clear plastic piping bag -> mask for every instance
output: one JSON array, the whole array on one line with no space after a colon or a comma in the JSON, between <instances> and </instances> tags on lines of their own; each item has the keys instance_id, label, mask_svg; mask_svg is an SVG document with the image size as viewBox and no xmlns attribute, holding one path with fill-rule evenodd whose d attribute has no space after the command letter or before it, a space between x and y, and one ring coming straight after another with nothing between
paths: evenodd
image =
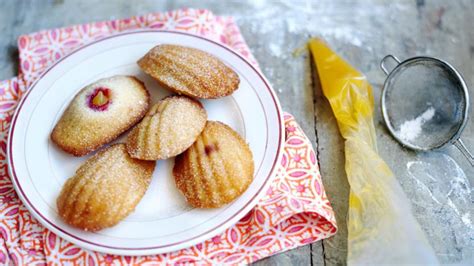
<instances>
[{"instance_id":1,"label":"clear plastic piping bag","mask_svg":"<svg viewBox=\"0 0 474 266\"><path fill-rule=\"evenodd\" d=\"M412 214L408 200L397 180L388 166L378 154L377 150L375 130L373 120L374 105L371 87L365 76L358 71L336 54L321 39L313 38L308 42L319 77L324 95L329 101L338 123L340 132L345 140L345 168L350 186L350 192L348 216L348 254L347 261L348 265L413 264L437 265L438 261L422 230Z\"/></svg>"}]
</instances>

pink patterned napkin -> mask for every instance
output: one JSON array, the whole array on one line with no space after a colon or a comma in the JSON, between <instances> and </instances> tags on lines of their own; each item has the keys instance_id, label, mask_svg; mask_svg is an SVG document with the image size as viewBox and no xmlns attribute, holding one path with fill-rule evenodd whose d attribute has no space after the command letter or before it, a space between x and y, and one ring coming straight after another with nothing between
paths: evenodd
<instances>
[{"instance_id":1,"label":"pink patterned napkin","mask_svg":"<svg viewBox=\"0 0 474 266\"><path fill-rule=\"evenodd\" d=\"M76 48L95 40L123 31L144 28L152 28L185 31L218 41L231 47L257 65L232 18L215 16L206 10L183 9L164 13L157 13L134 17L127 19L93 23L43 31L21 36L18 41L20 56L20 76L0 82L0 119L1 123L0 156L0 233L2 241L0 247L0 264L49 264L53 265L70 264L88 265L105 264L139 264L156 262L169 264L186 263L206 264L211 263L249 263L265 257L323 239L335 234L337 229L334 214L326 195L321 179L316 155L310 142L290 114L285 114L286 140L282 158L271 186L256 207L235 225L228 229L223 233L192 247L174 252L150 256L118 256L99 253L83 249L62 239L43 227L32 217L15 193L8 173L6 159L6 146L10 122L17 103L27 88L49 65Z\"/></svg>"}]
</instances>

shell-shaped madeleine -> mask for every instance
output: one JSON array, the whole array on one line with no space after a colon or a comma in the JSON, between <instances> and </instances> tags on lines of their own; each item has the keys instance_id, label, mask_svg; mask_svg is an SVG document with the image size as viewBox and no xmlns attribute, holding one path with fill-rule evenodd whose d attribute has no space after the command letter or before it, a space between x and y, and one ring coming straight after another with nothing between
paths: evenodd
<instances>
[{"instance_id":1,"label":"shell-shaped madeleine","mask_svg":"<svg viewBox=\"0 0 474 266\"><path fill-rule=\"evenodd\" d=\"M148 92L141 81L133 77L127 76L113 76L113 77L101 79L83 88L73 99L54 128L51 134L52 141L65 151L75 156L81 156L87 154L112 141L139 121L146 113L148 109L150 100Z\"/></svg>"},{"instance_id":2,"label":"shell-shaped madeleine","mask_svg":"<svg viewBox=\"0 0 474 266\"><path fill-rule=\"evenodd\" d=\"M254 166L252 154L248 146L242 138L232 129L226 125L220 122L208 121L203 131L193 145L183 153L176 157L173 172L178 189L182 192L189 204L195 207L206 208L216 208L221 206L230 202L242 194L248 187L253 179Z\"/></svg>"},{"instance_id":3,"label":"shell-shaped madeleine","mask_svg":"<svg viewBox=\"0 0 474 266\"><path fill-rule=\"evenodd\" d=\"M128 154L124 144L115 144L101 151L87 160L77 171L75 175L67 180L63 187L57 200L58 211L61 218L67 223L75 227L88 231L95 231L116 225L118 223L133 211L147 190L155 165L155 161L142 161L131 158Z\"/></svg>"},{"instance_id":4,"label":"shell-shaped madeleine","mask_svg":"<svg viewBox=\"0 0 474 266\"><path fill-rule=\"evenodd\" d=\"M181 153L191 146L204 128L207 118L207 114L201 103L185 96L171 96L165 98L153 106L140 123L134 127L128 136L127 143L127 149L130 155L134 158L145 160L151 160L166 159Z\"/></svg>"},{"instance_id":5,"label":"shell-shaped madeleine","mask_svg":"<svg viewBox=\"0 0 474 266\"><path fill-rule=\"evenodd\" d=\"M217 98L229 95L238 88L240 80L238 74L217 58L203 51L193 48L175 45L158 45L150 50L145 56L138 61L138 64L144 72L150 75L164 87L177 93L199 98Z\"/></svg>"}]
</instances>

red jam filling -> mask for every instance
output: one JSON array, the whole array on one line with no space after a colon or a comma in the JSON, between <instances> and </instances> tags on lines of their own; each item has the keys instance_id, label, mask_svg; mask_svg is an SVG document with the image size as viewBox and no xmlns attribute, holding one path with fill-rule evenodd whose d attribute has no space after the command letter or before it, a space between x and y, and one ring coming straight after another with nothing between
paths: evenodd
<instances>
[{"instance_id":1,"label":"red jam filling","mask_svg":"<svg viewBox=\"0 0 474 266\"><path fill-rule=\"evenodd\" d=\"M110 89L103 87L99 87L94 90L88 97L88 106L92 109L98 111L106 111L111 102L111 93Z\"/></svg>"},{"instance_id":2,"label":"red jam filling","mask_svg":"<svg viewBox=\"0 0 474 266\"><path fill-rule=\"evenodd\" d=\"M205 153L208 157L212 152L217 151L218 151L218 149L217 144L211 144L209 145L205 145Z\"/></svg>"}]
</instances>

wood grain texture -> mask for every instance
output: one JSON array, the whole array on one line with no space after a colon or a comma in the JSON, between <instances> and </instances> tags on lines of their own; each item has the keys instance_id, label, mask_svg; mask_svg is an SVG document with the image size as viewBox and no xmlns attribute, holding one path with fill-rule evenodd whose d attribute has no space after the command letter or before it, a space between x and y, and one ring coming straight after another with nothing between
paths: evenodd
<instances>
[{"instance_id":1,"label":"wood grain texture","mask_svg":"<svg viewBox=\"0 0 474 266\"><path fill-rule=\"evenodd\" d=\"M404 59L416 55L428 55L443 58L460 70L469 85L474 83L474 4L471 0L447 1L400 0L334 1L330 0L310 1L269 0L265 1L200 1L178 0L156 1L152 0L138 1L119 0L113 1L92 0L82 1L61 1L5 0L0 3L0 27L2 34L0 41L0 79L7 79L16 74L17 64L16 40L19 35L43 29L88 22L112 19L184 7L208 8L218 15L233 15L264 73L277 91L284 109L294 115L319 152L323 182L336 214L339 230L335 237L293 250L259 261L255 265L344 265L347 254L347 233L345 224L348 196L348 186L344 171L343 143L327 102L321 94L317 82L311 83L311 70L307 54L295 58L293 51L304 46L309 36L321 36L339 53L367 76L373 86L376 106L375 120L380 154L385 159L396 175L412 204L414 213L437 252L441 262L452 263L464 261L469 254L468 244L460 237L464 231L448 230L456 217L445 217L436 213L438 207L417 201L419 194L407 167L409 162L423 162L429 159L428 155L415 153L399 146L389 135L382 121L379 108L380 90L385 78L378 65L381 58L390 52ZM474 171L454 147L449 147L438 152L454 160L464 172L470 183L474 185ZM467 147L474 147L474 124L470 120L463 135ZM474 94L471 89L471 103Z\"/></svg>"}]
</instances>

